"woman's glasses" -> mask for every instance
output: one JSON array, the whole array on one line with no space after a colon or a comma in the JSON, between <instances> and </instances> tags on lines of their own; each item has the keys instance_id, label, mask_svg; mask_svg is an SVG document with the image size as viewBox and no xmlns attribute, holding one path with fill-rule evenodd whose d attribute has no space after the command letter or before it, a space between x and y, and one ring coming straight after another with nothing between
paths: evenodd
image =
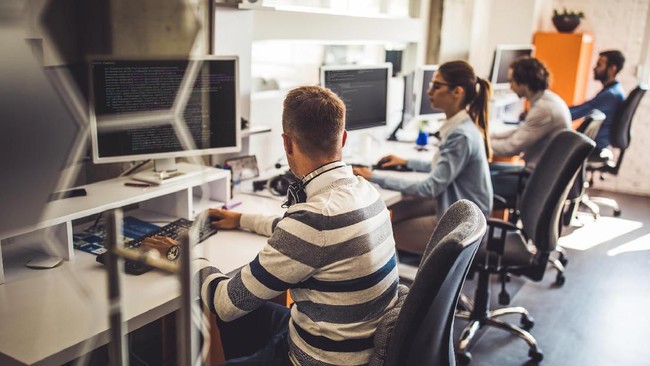
<instances>
[{"instance_id":1,"label":"woman's glasses","mask_svg":"<svg viewBox=\"0 0 650 366\"><path fill-rule=\"evenodd\" d=\"M441 82L433 81L434 82L429 82L429 89L437 90L443 87L444 86L455 87L455 85L453 84Z\"/></svg>"}]
</instances>

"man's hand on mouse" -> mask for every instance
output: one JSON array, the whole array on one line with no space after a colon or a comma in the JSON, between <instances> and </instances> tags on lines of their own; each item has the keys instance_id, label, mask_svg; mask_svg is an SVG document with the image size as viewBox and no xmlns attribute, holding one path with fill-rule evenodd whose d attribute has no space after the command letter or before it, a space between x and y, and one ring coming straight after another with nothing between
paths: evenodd
<instances>
[{"instance_id":1,"label":"man's hand on mouse","mask_svg":"<svg viewBox=\"0 0 650 366\"><path fill-rule=\"evenodd\" d=\"M240 227L241 213L234 212L226 210L213 208L208 210L208 215L212 225L220 229L236 229Z\"/></svg>"},{"instance_id":2,"label":"man's hand on mouse","mask_svg":"<svg viewBox=\"0 0 650 366\"><path fill-rule=\"evenodd\" d=\"M381 158L377 164L380 167L384 167L384 168L393 166L402 165L406 165L408 161L404 159L391 154L392 155L387 155Z\"/></svg>"}]
</instances>

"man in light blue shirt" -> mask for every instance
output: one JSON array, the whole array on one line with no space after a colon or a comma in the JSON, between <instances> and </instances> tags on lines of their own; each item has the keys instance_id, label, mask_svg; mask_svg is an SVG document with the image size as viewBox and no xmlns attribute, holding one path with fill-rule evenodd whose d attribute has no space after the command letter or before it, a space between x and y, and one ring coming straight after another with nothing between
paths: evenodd
<instances>
[{"instance_id":1,"label":"man in light blue shirt","mask_svg":"<svg viewBox=\"0 0 650 366\"><path fill-rule=\"evenodd\" d=\"M604 113L606 117L599 129L595 139L596 145L596 153L610 145L611 128L617 111L623 103L625 97L623 89L620 83L616 78L617 75L623 67L625 60L624 56L619 50L602 51L593 70L594 74L594 79L602 82L603 88L594 98L576 106L570 107L570 111L572 120L585 117L596 109Z\"/></svg>"}]
</instances>

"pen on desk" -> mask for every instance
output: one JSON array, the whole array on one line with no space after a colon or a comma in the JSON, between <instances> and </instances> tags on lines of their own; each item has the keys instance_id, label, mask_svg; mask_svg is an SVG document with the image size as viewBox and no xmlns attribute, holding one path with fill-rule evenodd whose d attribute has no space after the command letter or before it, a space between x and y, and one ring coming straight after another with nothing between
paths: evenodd
<instances>
[{"instance_id":1,"label":"pen on desk","mask_svg":"<svg viewBox=\"0 0 650 366\"><path fill-rule=\"evenodd\" d=\"M222 207L222 209L229 210L238 206L242 204L242 202L235 202L228 204L224 204Z\"/></svg>"},{"instance_id":2,"label":"pen on desk","mask_svg":"<svg viewBox=\"0 0 650 366\"><path fill-rule=\"evenodd\" d=\"M131 182L125 182L124 185L130 187L139 187L146 188L151 186L151 185L147 183Z\"/></svg>"}]
</instances>

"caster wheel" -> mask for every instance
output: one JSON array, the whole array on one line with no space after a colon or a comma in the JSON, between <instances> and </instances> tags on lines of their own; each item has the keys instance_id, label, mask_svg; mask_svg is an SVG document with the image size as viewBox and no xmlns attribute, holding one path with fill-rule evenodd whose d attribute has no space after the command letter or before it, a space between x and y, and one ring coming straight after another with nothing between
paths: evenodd
<instances>
[{"instance_id":1,"label":"caster wheel","mask_svg":"<svg viewBox=\"0 0 650 366\"><path fill-rule=\"evenodd\" d=\"M456 360L457 364L463 366L468 365L471 361L472 357L470 352L462 352L460 353L456 353Z\"/></svg>"},{"instance_id":2,"label":"caster wheel","mask_svg":"<svg viewBox=\"0 0 650 366\"><path fill-rule=\"evenodd\" d=\"M556 277L555 284L558 286L563 286L566 280L566 279L563 273L559 272Z\"/></svg>"},{"instance_id":3,"label":"caster wheel","mask_svg":"<svg viewBox=\"0 0 650 366\"><path fill-rule=\"evenodd\" d=\"M614 210L613 215L615 217L619 217L621 215L621 211L619 210Z\"/></svg>"},{"instance_id":4,"label":"caster wheel","mask_svg":"<svg viewBox=\"0 0 650 366\"><path fill-rule=\"evenodd\" d=\"M522 315L520 320L520 324L522 329L528 331L533 328L534 324L534 320L532 317L524 315Z\"/></svg>"},{"instance_id":5,"label":"caster wheel","mask_svg":"<svg viewBox=\"0 0 650 366\"><path fill-rule=\"evenodd\" d=\"M535 351L531 349L528 354L532 361L539 363L540 362L543 360L543 353L539 352L540 351Z\"/></svg>"},{"instance_id":6,"label":"caster wheel","mask_svg":"<svg viewBox=\"0 0 650 366\"><path fill-rule=\"evenodd\" d=\"M506 305L510 304L510 295L506 292L501 292L500 294L499 292L498 300L500 305Z\"/></svg>"}]
</instances>

